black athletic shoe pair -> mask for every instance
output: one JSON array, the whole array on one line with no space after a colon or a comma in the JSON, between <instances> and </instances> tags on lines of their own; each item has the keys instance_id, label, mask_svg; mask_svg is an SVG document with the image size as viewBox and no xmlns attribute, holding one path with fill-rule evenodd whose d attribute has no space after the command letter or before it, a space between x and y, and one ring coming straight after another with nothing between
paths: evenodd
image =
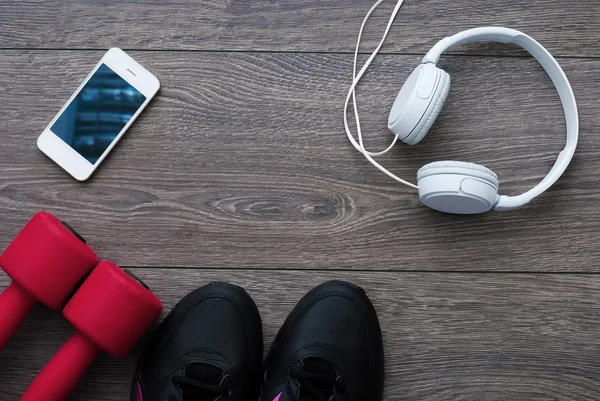
<instances>
[{"instance_id":1,"label":"black athletic shoe pair","mask_svg":"<svg viewBox=\"0 0 600 401\"><path fill-rule=\"evenodd\" d=\"M382 399L384 376L384 360L381 330L374 307L362 289L349 283L335 281L323 284L309 292L292 311L274 341L263 367L263 343L261 319L255 303L242 288L224 283L212 283L194 291L181 300L161 324L150 340L140 360L132 387L131 401L257 401L378 401Z\"/></svg>"}]
</instances>

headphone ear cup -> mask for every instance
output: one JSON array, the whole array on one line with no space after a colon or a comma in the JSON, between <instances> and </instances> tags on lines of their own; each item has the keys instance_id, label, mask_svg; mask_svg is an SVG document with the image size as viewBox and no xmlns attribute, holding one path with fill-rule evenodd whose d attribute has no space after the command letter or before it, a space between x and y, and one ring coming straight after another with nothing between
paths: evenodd
<instances>
[{"instance_id":1,"label":"headphone ear cup","mask_svg":"<svg viewBox=\"0 0 600 401\"><path fill-rule=\"evenodd\" d=\"M441 161L427 164L419 170L417 177L419 189L419 196L422 203L431 208L442 212L460 214L473 214L486 212L494 207L498 200L498 179L496 174L488 168L478 164L454 161Z\"/></svg>"},{"instance_id":2,"label":"headphone ear cup","mask_svg":"<svg viewBox=\"0 0 600 401\"><path fill-rule=\"evenodd\" d=\"M429 62L418 66L409 77L398 94L390 112L387 127L405 143L412 145L416 144L424 138L442 109L449 92L451 80L449 74Z\"/></svg>"},{"instance_id":3,"label":"headphone ear cup","mask_svg":"<svg viewBox=\"0 0 600 401\"><path fill-rule=\"evenodd\" d=\"M442 109L449 93L451 81L449 74L439 68L441 78L440 82L432 98L431 104L427 109L421 120L414 130L412 134L407 137L403 142L410 145L414 145L420 142L424 138L431 128Z\"/></svg>"}]
</instances>

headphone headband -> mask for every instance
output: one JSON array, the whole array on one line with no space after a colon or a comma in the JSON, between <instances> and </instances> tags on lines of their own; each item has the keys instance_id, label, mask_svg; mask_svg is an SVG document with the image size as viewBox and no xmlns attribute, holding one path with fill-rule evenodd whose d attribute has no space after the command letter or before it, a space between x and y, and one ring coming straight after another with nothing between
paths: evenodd
<instances>
[{"instance_id":1,"label":"headphone headband","mask_svg":"<svg viewBox=\"0 0 600 401\"><path fill-rule=\"evenodd\" d=\"M555 163L543 180L534 187L521 195L512 197L504 195L500 196L494 210L509 210L524 205L545 191L558 180L568 166L574 154L578 140L579 128L578 114L576 102L571 86L563 70L551 54L540 44L529 36L517 30L499 27L483 27L467 30L441 40L427 53L422 62L436 64L443 53L455 46L475 42L488 41L517 44L533 56L544 69L557 89L563 108L566 121L567 135L565 148L560 152Z\"/></svg>"}]
</instances>

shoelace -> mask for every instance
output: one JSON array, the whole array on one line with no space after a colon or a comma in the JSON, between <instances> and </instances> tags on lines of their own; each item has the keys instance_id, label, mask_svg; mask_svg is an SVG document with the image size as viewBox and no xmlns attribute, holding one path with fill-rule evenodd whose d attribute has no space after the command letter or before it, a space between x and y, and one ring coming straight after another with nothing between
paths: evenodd
<instances>
[{"instance_id":1,"label":"shoelace","mask_svg":"<svg viewBox=\"0 0 600 401\"><path fill-rule=\"evenodd\" d=\"M300 401L328 401L333 400L346 390L346 382L341 378L332 378L332 377L316 373L306 371L299 368L293 368L290 373L291 377L295 379L300 383L302 391L300 398Z\"/></svg>"},{"instance_id":2,"label":"shoelace","mask_svg":"<svg viewBox=\"0 0 600 401\"><path fill-rule=\"evenodd\" d=\"M186 398L193 396L203 397L198 400L203 401L207 397L212 397L207 399L211 401L218 398L229 394L230 390L226 384L216 385L209 384L200 382L196 380L182 376L175 376L173 379L173 383L179 386L183 389ZM169 401L178 401L173 398Z\"/></svg>"}]
</instances>

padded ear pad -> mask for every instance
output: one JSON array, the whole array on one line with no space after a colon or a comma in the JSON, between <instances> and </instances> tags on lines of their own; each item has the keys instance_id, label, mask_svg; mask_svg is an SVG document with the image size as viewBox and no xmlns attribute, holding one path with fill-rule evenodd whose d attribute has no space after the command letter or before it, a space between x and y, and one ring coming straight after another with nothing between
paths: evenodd
<instances>
[{"instance_id":1,"label":"padded ear pad","mask_svg":"<svg viewBox=\"0 0 600 401\"><path fill-rule=\"evenodd\" d=\"M449 74L432 64L421 64L409 77L398 94L389 116L388 123L388 128L404 142L411 145L416 144L422 140L432 126L442 109L449 92L451 80Z\"/></svg>"},{"instance_id":2,"label":"padded ear pad","mask_svg":"<svg viewBox=\"0 0 600 401\"><path fill-rule=\"evenodd\" d=\"M497 189L499 185L497 175L491 170L485 166L469 162L453 161L439 161L437 162L433 162L426 165L419 169L417 175L417 180L435 174L439 174L458 173L466 175L471 175L488 181Z\"/></svg>"},{"instance_id":3,"label":"padded ear pad","mask_svg":"<svg viewBox=\"0 0 600 401\"><path fill-rule=\"evenodd\" d=\"M498 179L496 174L488 168L478 164L454 161L442 161L427 164L418 171L417 177L419 189L419 196L423 204L439 211L460 214L470 214L486 212L496 205L498 198Z\"/></svg>"}]
</instances>

